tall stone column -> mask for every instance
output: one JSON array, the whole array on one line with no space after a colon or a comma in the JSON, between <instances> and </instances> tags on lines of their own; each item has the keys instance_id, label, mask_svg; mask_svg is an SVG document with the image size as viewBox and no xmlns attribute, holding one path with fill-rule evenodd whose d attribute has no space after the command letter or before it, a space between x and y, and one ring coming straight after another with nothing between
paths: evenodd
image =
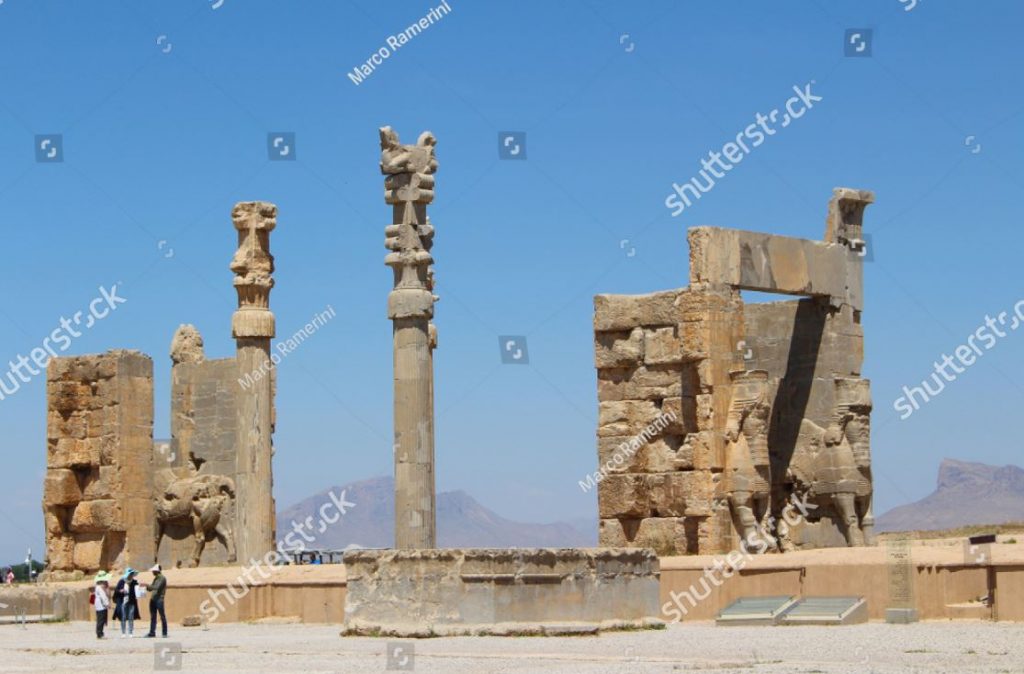
<instances>
[{"instance_id":1,"label":"tall stone column","mask_svg":"<svg viewBox=\"0 0 1024 674\"><path fill-rule=\"evenodd\" d=\"M431 248L434 230L426 214L426 206L433 200L434 176L437 166L434 150L437 141L429 131L421 134L416 145L400 145L398 135L388 126L380 130L382 154L381 170L385 177L385 201L393 207L393 223L387 226L385 246L391 251L384 260L394 273L394 288L388 296L388 316L393 321L394 374L395 548L433 548L436 544L434 446L433 375L432 349L436 343L436 331L431 323L434 302Z\"/></svg>"},{"instance_id":2,"label":"tall stone column","mask_svg":"<svg viewBox=\"0 0 1024 674\"><path fill-rule=\"evenodd\" d=\"M272 276L274 267L269 245L269 235L276 225L277 207L267 202L240 202L232 210L233 223L238 232L239 247L229 267L235 274L234 285L238 294L238 308L232 319L232 333L236 341L236 359L240 378L252 374L252 386L239 388L237 405L238 415L236 442L236 500L237 522L236 541L238 560L244 564L260 558L273 549L275 521L272 491L272 462L273 366L270 356L270 341L275 335L275 317L269 309L269 296L274 283Z\"/></svg>"}]
</instances>

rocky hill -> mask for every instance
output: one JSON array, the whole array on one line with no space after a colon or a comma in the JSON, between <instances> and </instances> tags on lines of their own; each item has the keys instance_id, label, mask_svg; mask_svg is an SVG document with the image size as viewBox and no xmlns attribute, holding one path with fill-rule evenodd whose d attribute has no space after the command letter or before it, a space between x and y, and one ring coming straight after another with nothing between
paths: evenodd
<instances>
[{"instance_id":1,"label":"rocky hill","mask_svg":"<svg viewBox=\"0 0 1024 674\"><path fill-rule=\"evenodd\" d=\"M1024 469L1013 465L999 467L950 459L944 459L940 466L936 490L924 499L892 509L877 518L876 527L878 531L910 531L948 529L970 525L991 525L1024 521Z\"/></svg>"}]
</instances>

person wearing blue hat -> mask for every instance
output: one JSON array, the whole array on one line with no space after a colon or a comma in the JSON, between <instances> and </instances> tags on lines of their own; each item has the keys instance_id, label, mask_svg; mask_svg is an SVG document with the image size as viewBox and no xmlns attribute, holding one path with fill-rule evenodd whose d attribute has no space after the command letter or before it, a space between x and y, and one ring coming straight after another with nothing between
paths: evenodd
<instances>
[{"instance_id":1,"label":"person wearing blue hat","mask_svg":"<svg viewBox=\"0 0 1024 674\"><path fill-rule=\"evenodd\" d=\"M114 618L120 620L121 626L121 638L133 638L134 620L140 619L137 590L138 590L137 571L129 567L119 581L114 592Z\"/></svg>"}]
</instances>

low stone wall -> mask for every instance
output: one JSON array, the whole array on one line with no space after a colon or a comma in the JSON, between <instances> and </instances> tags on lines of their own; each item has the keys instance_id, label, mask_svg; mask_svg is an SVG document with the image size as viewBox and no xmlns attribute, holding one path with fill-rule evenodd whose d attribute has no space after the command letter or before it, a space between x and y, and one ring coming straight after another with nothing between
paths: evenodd
<instances>
[{"instance_id":1,"label":"low stone wall","mask_svg":"<svg viewBox=\"0 0 1024 674\"><path fill-rule=\"evenodd\" d=\"M198 615L214 623L283 619L312 623L343 624L348 590L355 592L351 617L358 622L379 611L381 619L407 614L409 605L382 595L387 585L409 594L413 578L430 579L431 585L422 591L431 610L438 610L442 601L451 601L451 612L465 610L468 617L501 626L491 633L529 633L522 625L549 610L551 628L580 629L579 617L646 615L672 622L676 613L663 610L675 592L686 609L682 621L713 620L719 611L741 596L793 595L814 596L866 596L870 620L884 620L889 600L889 567L884 547L818 550L754 557L729 579L718 575L719 584L709 581L706 597L701 578L715 563L715 556L645 557L642 550L629 549L634 561L610 551L586 550L573 562L549 550L547 556L516 562L521 550L431 551L426 560L401 562L403 570L380 568L392 551L360 552L362 559L349 558L350 572L367 576L349 583L345 565L276 566L267 580L250 571L255 583L247 582L241 566L168 570L167 616L172 625L180 625L186 617ZM960 546L912 546L913 603L921 620L975 619L1024 622L1024 544L995 544L986 565L966 564ZM0 587L0 617L27 614L28 618L53 615L59 619L92 620L89 598L90 581ZM681 594L695 590L702 598L692 603ZM148 602L142 601L143 622L149 622ZM221 605L214 620L209 620L218 598ZM993 593L992 605L977 600ZM451 557L442 574L439 560ZM648 576L652 563L659 575Z\"/></svg>"},{"instance_id":2,"label":"low stone wall","mask_svg":"<svg viewBox=\"0 0 1024 674\"><path fill-rule=\"evenodd\" d=\"M362 635L431 636L466 634L558 634L596 631L601 629L650 626L657 625L658 561L653 551L642 549L438 549L355 551L344 555L349 579L345 613L345 633Z\"/></svg>"}]
</instances>

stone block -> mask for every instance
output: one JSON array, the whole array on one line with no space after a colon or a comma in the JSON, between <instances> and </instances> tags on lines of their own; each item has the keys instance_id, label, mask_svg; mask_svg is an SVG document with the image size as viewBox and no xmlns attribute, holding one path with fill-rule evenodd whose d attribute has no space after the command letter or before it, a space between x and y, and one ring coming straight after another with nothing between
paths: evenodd
<instances>
[{"instance_id":1,"label":"stone block","mask_svg":"<svg viewBox=\"0 0 1024 674\"><path fill-rule=\"evenodd\" d=\"M99 534L76 537L73 550L73 568L89 571L100 570L105 562L104 547L104 536Z\"/></svg>"},{"instance_id":2,"label":"stone block","mask_svg":"<svg viewBox=\"0 0 1024 674\"><path fill-rule=\"evenodd\" d=\"M642 400L658 400L668 397L681 395L683 379L678 368L656 367L641 367L633 369L604 369L598 371L598 400L603 401Z\"/></svg>"},{"instance_id":3,"label":"stone block","mask_svg":"<svg viewBox=\"0 0 1024 674\"><path fill-rule=\"evenodd\" d=\"M595 364L598 369L612 368L635 367L643 360L644 332L641 328L636 328L631 331L601 332L595 333Z\"/></svg>"},{"instance_id":4,"label":"stone block","mask_svg":"<svg viewBox=\"0 0 1024 674\"><path fill-rule=\"evenodd\" d=\"M52 468L64 468L98 466L101 460L99 444L91 439L59 438L55 443L52 439L48 443L48 466Z\"/></svg>"},{"instance_id":5,"label":"stone block","mask_svg":"<svg viewBox=\"0 0 1024 674\"><path fill-rule=\"evenodd\" d=\"M658 626L658 561L651 549L600 549L408 550L365 550L346 553L344 560L348 578L345 605L345 634L407 637L467 635L550 634L592 632L612 627L631 628Z\"/></svg>"},{"instance_id":6,"label":"stone block","mask_svg":"<svg viewBox=\"0 0 1024 674\"><path fill-rule=\"evenodd\" d=\"M639 473L666 472L674 469L679 439L660 437L645 441L641 436L610 436L598 438L599 470L604 470L608 473Z\"/></svg>"},{"instance_id":7,"label":"stone block","mask_svg":"<svg viewBox=\"0 0 1024 674\"><path fill-rule=\"evenodd\" d=\"M724 443L722 434L714 431L701 431L687 435L677 454L676 470L691 469L709 471L720 471L724 469Z\"/></svg>"},{"instance_id":8,"label":"stone block","mask_svg":"<svg viewBox=\"0 0 1024 674\"><path fill-rule=\"evenodd\" d=\"M46 544L46 557L49 570L70 570L76 567L74 557L76 546L74 538L68 535L62 535L58 533L47 537Z\"/></svg>"},{"instance_id":9,"label":"stone block","mask_svg":"<svg viewBox=\"0 0 1024 674\"><path fill-rule=\"evenodd\" d=\"M119 471L117 467L108 465L92 468L85 476L83 495L86 500L103 499L112 499L122 490L119 481Z\"/></svg>"},{"instance_id":10,"label":"stone block","mask_svg":"<svg viewBox=\"0 0 1024 674\"><path fill-rule=\"evenodd\" d=\"M100 533L112 530L122 530L120 509L117 501L112 499L102 499L104 500L84 501L78 504L73 513L70 528L73 533Z\"/></svg>"},{"instance_id":11,"label":"stone block","mask_svg":"<svg viewBox=\"0 0 1024 674\"><path fill-rule=\"evenodd\" d=\"M648 515L648 486L643 474L612 474L605 477L600 484L598 494L599 514L601 518L626 518L631 517L640 518Z\"/></svg>"},{"instance_id":12,"label":"stone block","mask_svg":"<svg viewBox=\"0 0 1024 674\"><path fill-rule=\"evenodd\" d=\"M82 499L82 493L75 472L69 469L55 468L47 471L44 480L43 500L44 506L74 505Z\"/></svg>"},{"instance_id":13,"label":"stone block","mask_svg":"<svg viewBox=\"0 0 1024 674\"><path fill-rule=\"evenodd\" d=\"M68 507L54 506L46 506L44 509L44 526L48 538L62 535L67 531L65 525Z\"/></svg>"},{"instance_id":14,"label":"stone block","mask_svg":"<svg viewBox=\"0 0 1024 674\"><path fill-rule=\"evenodd\" d=\"M599 402L598 437L635 435L642 432L661 416L661 410L653 401L645 400L623 400L621 401Z\"/></svg>"},{"instance_id":15,"label":"stone block","mask_svg":"<svg viewBox=\"0 0 1024 674\"><path fill-rule=\"evenodd\" d=\"M594 301L595 307L594 330L601 331L631 330L636 327L647 326L674 326L678 321L678 310L676 303L681 291L672 290L642 295L596 295Z\"/></svg>"},{"instance_id":16,"label":"stone block","mask_svg":"<svg viewBox=\"0 0 1024 674\"><path fill-rule=\"evenodd\" d=\"M643 330L643 359L645 364L652 365L662 365L679 364L684 361L682 343L677 335L677 329L673 326L671 327L650 328Z\"/></svg>"}]
</instances>

